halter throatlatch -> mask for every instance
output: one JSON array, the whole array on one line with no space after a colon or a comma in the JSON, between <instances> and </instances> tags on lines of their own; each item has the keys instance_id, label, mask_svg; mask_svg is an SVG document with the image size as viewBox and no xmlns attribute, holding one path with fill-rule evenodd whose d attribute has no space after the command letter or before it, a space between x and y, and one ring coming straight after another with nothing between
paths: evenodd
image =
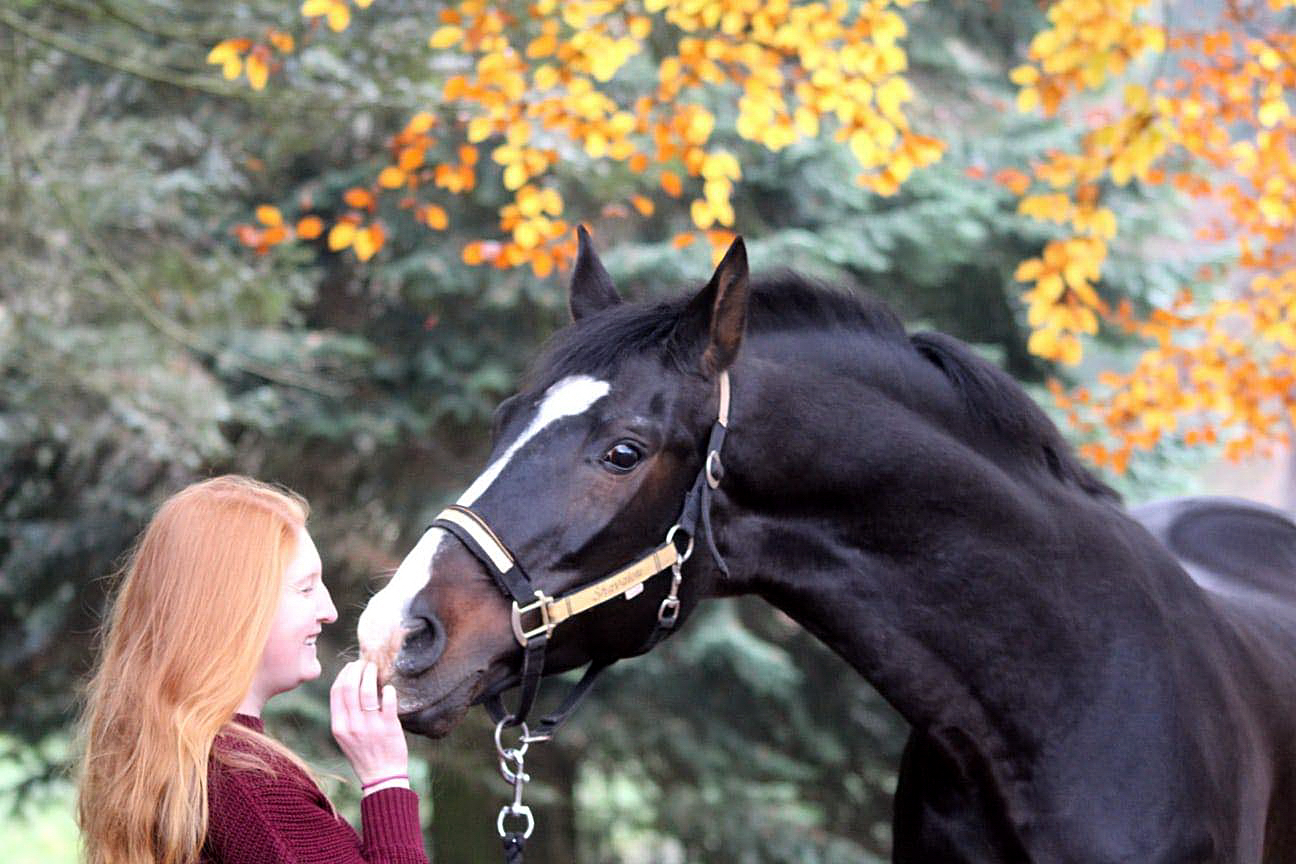
<instances>
[{"instance_id":1,"label":"halter throatlatch","mask_svg":"<svg viewBox=\"0 0 1296 864\"><path fill-rule=\"evenodd\" d=\"M684 500L680 516L657 547L639 559L607 577L559 597L550 597L535 586L517 559L481 516L466 507L451 504L430 525L451 532L485 566L502 592L512 601L511 620L513 632L523 650L518 707L511 712L505 709L501 693L491 693L484 702L496 725L496 743L502 775L514 788L514 803L503 808L496 825L505 847L506 861L521 863L523 842L535 827L530 809L521 803L523 785L530 779L523 770L523 756L529 744L549 740L588 692L597 676L616 660L593 660L554 712L544 717L533 733L524 723L537 697L549 638L559 624L620 595L629 600L641 594L646 580L669 568L672 574L670 587L658 610L655 625L638 653L647 652L676 628L680 609L679 590L683 579L682 566L691 556L699 529L704 534L709 553L722 574L728 577L728 569L716 546L710 518L712 495L724 476L720 455L729 422L730 381L726 370L719 375L719 404L701 469ZM504 748L500 736L503 728L522 726L520 747ZM507 817L525 819L525 830L506 831ZM686 542L681 551L678 537L682 534Z\"/></svg>"}]
</instances>

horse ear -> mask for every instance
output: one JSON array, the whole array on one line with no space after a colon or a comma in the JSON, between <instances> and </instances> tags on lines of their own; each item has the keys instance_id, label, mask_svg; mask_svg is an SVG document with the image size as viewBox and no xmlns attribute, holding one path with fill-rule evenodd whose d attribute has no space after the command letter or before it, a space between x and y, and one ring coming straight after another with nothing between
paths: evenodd
<instances>
[{"instance_id":1,"label":"horse ear","mask_svg":"<svg viewBox=\"0 0 1296 864\"><path fill-rule=\"evenodd\" d=\"M692 302L704 310L708 317L709 341L702 358L702 371L709 376L714 375L730 367L735 359L743 338L746 323L749 295L749 277L746 251L742 237L734 240L715 271L710 281Z\"/></svg>"},{"instance_id":2,"label":"horse ear","mask_svg":"<svg viewBox=\"0 0 1296 864\"><path fill-rule=\"evenodd\" d=\"M570 285L569 306L574 321L622 302L612 281L593 249L589 234L583 225L577 229L579 247Z\"/></svg>"}]
</instances>

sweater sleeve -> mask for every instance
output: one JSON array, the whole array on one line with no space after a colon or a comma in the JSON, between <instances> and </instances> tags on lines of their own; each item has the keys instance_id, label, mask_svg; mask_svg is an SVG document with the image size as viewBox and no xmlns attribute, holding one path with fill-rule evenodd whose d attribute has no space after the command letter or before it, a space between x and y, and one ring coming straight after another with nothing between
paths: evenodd
<instances>
[{"instance_id":1,"label":"sweater sleeve","mask_svg":"<svg viewBox=\"0 0 1296 864\"><path fill-rule=\"evenodd\" d=\"M362 802L362 818L366 835L364 843L346 821L332 812L322 793L291 778L258 776L237 772L224 772L220 782L210 795L207 846L214 859L225 864L428 864L419 827L417 795L409 790L395 789L379 791Z\"/></svg>"}]
</instances>

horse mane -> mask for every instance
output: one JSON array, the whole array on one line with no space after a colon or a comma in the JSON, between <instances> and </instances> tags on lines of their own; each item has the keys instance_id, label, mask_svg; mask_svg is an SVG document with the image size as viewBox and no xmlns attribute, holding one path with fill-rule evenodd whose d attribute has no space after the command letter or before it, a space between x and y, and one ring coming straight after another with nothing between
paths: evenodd
<instances>
[{"instance_id":1,"label":"horse mane","mask_svg":"<svg viewBox=\"0 0 1296 864\"><path fill-rule=\"evenodd\" d=\"M1054 424L1011 377L948 335L930 332L909 336L896 312L875 296L836 289L787 272L752 283L747 324L748 334L833 329L866 333L897 351L915 352L942 372L962 399L972 422L1023 449L1042 454L1049 469L1060 482L1077 486L1091 496L1119 500L1119 495L1095 477L1076 458ZM586 317L556 334L528 375L525 387L581 373L600 377L612 374L627 358L660 351L683 373L695 372L700 332L686 325L689 306L695 292L688 292L668 300L618 304Z\"/></svg>"},{"instance_id":2,"label":"horse mane","mask_svg":"<svg viewBox=\"0 0 1296 864\"><path fill-rule=\"evenodd\" d=\"M555 334L527 376L525 386L555 381L576 373L600 376L614 372L626 359L663 348L681 372L697 372L690 360L696 352L699 333L685 326L689 305L696 291L690 291L674 298L655 301L621 303L582 319ZM781 273L752 283L747 325L748 333L783 332L800 329L842 329L867 332L898 344L907 338L902 321L886 304L870 295L855 294L807 280L793 273Z\"/></svg>"},{"instance_id":3,"label":"horse mane","mask_svg":"<svg viewBox=\"0 0 1296 864\"><path fill-rule=\"evenodd\" d=\"M1119 501L1120 495L1097 478L1081 464L1054 424L1011 376L973 352L957 339L938 332L922 332L909 337L914 349L943 372L953 387L962 397L967 412L975 423L1026 449L1041 452L1050 471L1062 482L1075 485L1091 496Z\"/></svg>"}]
</instances>

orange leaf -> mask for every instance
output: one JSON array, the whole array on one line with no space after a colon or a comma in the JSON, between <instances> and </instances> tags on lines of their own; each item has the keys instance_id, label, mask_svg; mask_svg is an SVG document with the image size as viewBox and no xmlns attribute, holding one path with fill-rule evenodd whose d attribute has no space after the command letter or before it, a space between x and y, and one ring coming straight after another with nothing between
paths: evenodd
<instances>
[{"instance_id":1,"label":"orange leaf","mask_svg":"<svg viewBox=\"0 0 1296 864\"><path fill-rule=\"evenodd\" d=\"M660 182L663 189L672 197L679 198L683 191L681 181L676 173L669 171L664 171L660 178Z\"/></svg>"},{"instance_id":2,"label":"orange leaf","mask_svg":"<svg viewBox=\"0 0 1296 864\"><path fill-rule=\"evenodd\" d=\"M372 211L376 206L376 202L372 194L366 189L359 187L352 187L345 192L344 197L344 201L350 206L357 209L367 209Z\"/></svg>"},{"instance_id":3,"label":"orange leaf","mask_svg":"<svg viewBox=\"0 0 1296 864\"><path fill-rule=\"evenodd\" d=\"M676 249L683 249L693 244L697 239L695 235L690 233L678 233L672 240L672 246Z\"/></svg>"},{"instance_id":4,"label":"orange leaf","mask_svg":"<svg viewBox=\"0 0 1296 864\"><path fill-rule=\"evenodd\" d=\"M554 266L553 258L545 249L539 249L532 254L531 265L533 271L537 278L543 279L548 277L553 272Z\"/></svg>"},{"instance_id":5,"label":"orange leaf","mask_svg":"<svg viewBox=\"0 0 1296 864\"><path fill-rule=\"evenodd\" d=\"M638 212L643 216L648 217L653 215L654 211L654 205L652 200L642 195L636 195L631 197L631 202Z\"/></svg>"},{"instance_id":6,"label":"orange leaf","mask_svg":"<svg viewBox=\"0 0 1296 864\"><path fill-rule=\"evenodd\" d=\"M424 222L431 228L435 230L445 230L448 226L448 217L446 211L441 207L434 204L430 204L425 207L423 213Z\"/></svg>"},{"instance_id":7,"label":"orange leaf","mask_svg":"<svg viewBox=\"0 0 1296 864\"><path fill-rule=\"evenodd\" d=\"M480 265L484 259L482 243L478 242L474 242L466 245L461 256L464 263L473 266Z\"/></svg>"},{"instance_id":8,"label":"orange leaf","mask_svg":"<svg viewBox=\"0 0 1296 864\"><path fill-rule=\"evenodd\" d=\"M317 216L312 215L303 218L297 223L296 232L299 238L309 240L317 239L323 232L323 222L321 218Z\"/></svg>"}]
</instances>

